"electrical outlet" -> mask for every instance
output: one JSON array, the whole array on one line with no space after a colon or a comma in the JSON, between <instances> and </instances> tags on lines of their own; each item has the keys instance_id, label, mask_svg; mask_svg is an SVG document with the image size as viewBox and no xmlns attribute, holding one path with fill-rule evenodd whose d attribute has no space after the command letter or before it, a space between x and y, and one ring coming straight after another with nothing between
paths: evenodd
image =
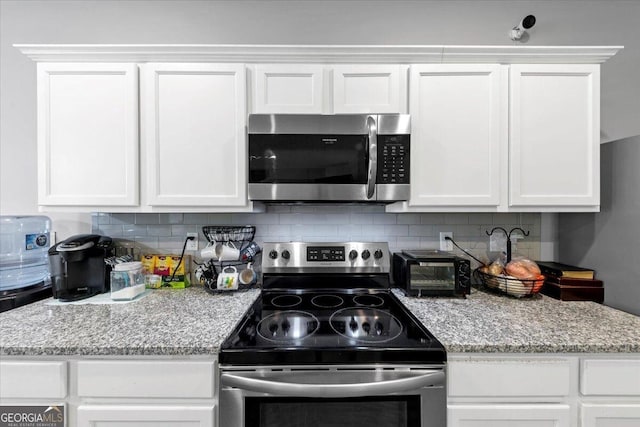
<instances>
[{"instance_id":1,"label":"electrical outlet","mask_svg":"<svg viewBox=\"0 0 640 427\"><path fill-rule=\"evenodd\" d=\"M453 238L453 232L449 231L447 232L440 232L440 250L447 251L452 251L453 249L453 244L450 240L445 240L445 237L448 237Z\"/></svg>"},{"instance_id":2,"label":"electrical outlet","mask_svg":"<svg viewBox=\"0 0 640 427\"><path fill-rule=\"evenodd\" d=\"M197 251L198 249L198 233L196 232L188 232L186 237L193 237L193 239L192 240L188 240L187 243L185 250L188 251Z\"/></svg>"}]
</instances>

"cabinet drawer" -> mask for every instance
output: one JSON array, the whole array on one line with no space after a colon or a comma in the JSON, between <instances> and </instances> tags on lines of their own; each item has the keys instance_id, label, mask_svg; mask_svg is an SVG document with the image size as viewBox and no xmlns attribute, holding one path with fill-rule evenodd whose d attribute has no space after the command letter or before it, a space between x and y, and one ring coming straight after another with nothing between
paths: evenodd
<instances>
[{"instance_id":1,"label":"cabinet drawer","mask_svg":"<svg viewBox=\"0 0 640 427\"><path fill-rule=\"evenodd\" d=\"M549 360L534 360L500 359L501 360L451 361L448 365L448 384L449 396L455 397L472 396L496 397L501 396L565 396L569 394L571 365L568 360L553 359Z\"/></svg>"},{"instance_id":2,"label":"cabinet drawer","mask_svg":"<svg viewBox=\"0 0 640 427\"><path fill-rule=\"evenodd\" d=\"M156 397L179 398L213 398L215 387L215 362L211 361L194 362L162 361L79 361L77 365L78 379L78 395L84 397Z\"/></svg>"},{"instance_id":3,"label":"cabinet drawer","mask_svg":"<svg viewBox=\"0 0 640 427\"><path fill-rule=\"evenodd\" d=\"M485 405L448 405L447 417L449 426L460 427L525 427L567 427L571 425L571 409L569 405L561 404L487 404Z\"/></svg>"},{"instance_id":4,"label":"cabinet drawer","mask_svg":"<svg viewBox=\"0 0 640 427\"><path fill-rule=\"evenodd\" d=\"M5 398L65 398L67 394L67 363L62 361L54 362L4 361L0 363L0 397Z\"/></svg>"},{"instance_id":5,"label":"cabinet drawer","mask_svg":"<svg viewBox=\"0 0 640 427\"><path fill-rule=\"evenodd\" d=\"M164 405L160 406L148 405L80 405L77 411L77 426L102 426L123 427L140 426L144 425L153 426L196 427L216 427L215 418L215 409L213 405L208 406L200 405Z\"/></svg>"},{"instance_id":6,"label":"cabinet drawer","mask_svg":"<svg viewBox=\"0 0 640 427\"><path fill-rule=\"evenodd\" d=\"M640 360L611 360L583 360L581 363L581 373L580 390L583 395L625 395L640 396Z\"/></svg>"}]
</instances>

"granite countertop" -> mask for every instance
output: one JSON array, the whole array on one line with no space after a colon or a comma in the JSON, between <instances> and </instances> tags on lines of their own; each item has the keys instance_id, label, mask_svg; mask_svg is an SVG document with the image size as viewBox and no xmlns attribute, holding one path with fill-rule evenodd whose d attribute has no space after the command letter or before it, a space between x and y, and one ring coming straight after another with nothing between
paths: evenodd
<instances>
[{"instance_id":1,"label":"granite countertop","mask_svg":"<svg viewBox=\"0 0 640 427\"><path fill-rule=\"evenodd\" d=\"M640 353L640 317L593 302L576 302L560 301L540 294L520 299L472 289L472 293L466 299L452 298L417 298L407 297L399 290L393 291L399 298L451 353L470 353L491 352L526 353Z\"/></svg>"},{"instance_id":2,"label":"granite countertop","mask_svg":"<svg viewBox=\"0 0 640 427\"><path fill-rule=\"evenodd\" d=\"M154 290L140 300L124 304L102 305L45 305L53 299L43 300L0 314L0 355L216 355L221 344L259 294L259 290L255 290L211 295L201 287L194 286L186 289L166 289Z\"/></svg>"},{"instance_id":3,"label":"granite countertop","mask_svg":"<svg viewBox=\"0 0 640 427\"><path fill-rule=\"evenodd\" d=\"M45 305L51 298L0 314L0 355L52 356L61 355L155 355L213 355L218 353L221 344L259 294L258 290L211 295L196 285L185 290L155 290L140 300L127 304L105 305L71 305L57 306ZM449 353L483 353L492 352L525 353L640 353L640 318L593 302L563 302L539 295L532 298L517 299L474 290L468 298L409 298L397 289L393 291L414 314L445 346Z\"/></svg>"}]
</instances>

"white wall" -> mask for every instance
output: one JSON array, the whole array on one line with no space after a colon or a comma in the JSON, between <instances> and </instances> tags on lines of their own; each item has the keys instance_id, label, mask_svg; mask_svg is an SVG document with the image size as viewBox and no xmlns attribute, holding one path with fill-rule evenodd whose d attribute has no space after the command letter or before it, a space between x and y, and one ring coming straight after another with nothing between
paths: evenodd
<instances>
[{"instance_id":1,"label":"white wall","mask_svg":"<svg viewBox=\"0 0 640 427\"><path fill-rule=\"evenodd\" d=\"M637 79L640 65L640 1L288 1L228 2L206 1L18 1L1 0L0 5L0 173L0 214L28 214L36 212L36 137L35 64L11 46L17 43L188 43L379 44L510 44L507 31L527 14L535 14L539 21L531 32L530 45L625 45L625 49L602 66L602 135L604 142L640 134L640 84ZM55 226L64 223L78 231L88 231L91 222L88 215L70 216L51 215Z\"/></svg>"}]
</instances>

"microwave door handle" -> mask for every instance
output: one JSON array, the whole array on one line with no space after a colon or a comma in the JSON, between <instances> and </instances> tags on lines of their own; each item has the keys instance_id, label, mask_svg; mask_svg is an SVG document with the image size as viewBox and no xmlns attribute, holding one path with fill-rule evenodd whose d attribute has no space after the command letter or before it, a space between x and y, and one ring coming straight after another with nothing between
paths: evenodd
<instances>
[{"instance_id":1,"label":"microwave door handle","mask_svg":"<svg viewBox=\"0 0 640 427\"><path fill-rule=\"evenodd\" d=\"M368 116L367 120L368 136L368 150L369 158L367 186L367 198L370 199L374 196L377 173L377 127L376 118L373 116Z\"/></svg>"},{"instance_id":2,"label":"microwave door handle","mask_svg":"<svg viewBox=\"0 0 640 427\"><path fill-rule=\"evenodd\" d=\"M443 371L438 371L412 377L385 381L344 384L311 384L276 381L248 377L226 373L221 374L221 384L252 392L265 393L283 396L295 396L321 398L332 398L355 397L366 395L384 395L396 393L404 393L417 390L424 387L432 385L439 386L444 385L445 375Z\"/></svg>"}]
</instances>

